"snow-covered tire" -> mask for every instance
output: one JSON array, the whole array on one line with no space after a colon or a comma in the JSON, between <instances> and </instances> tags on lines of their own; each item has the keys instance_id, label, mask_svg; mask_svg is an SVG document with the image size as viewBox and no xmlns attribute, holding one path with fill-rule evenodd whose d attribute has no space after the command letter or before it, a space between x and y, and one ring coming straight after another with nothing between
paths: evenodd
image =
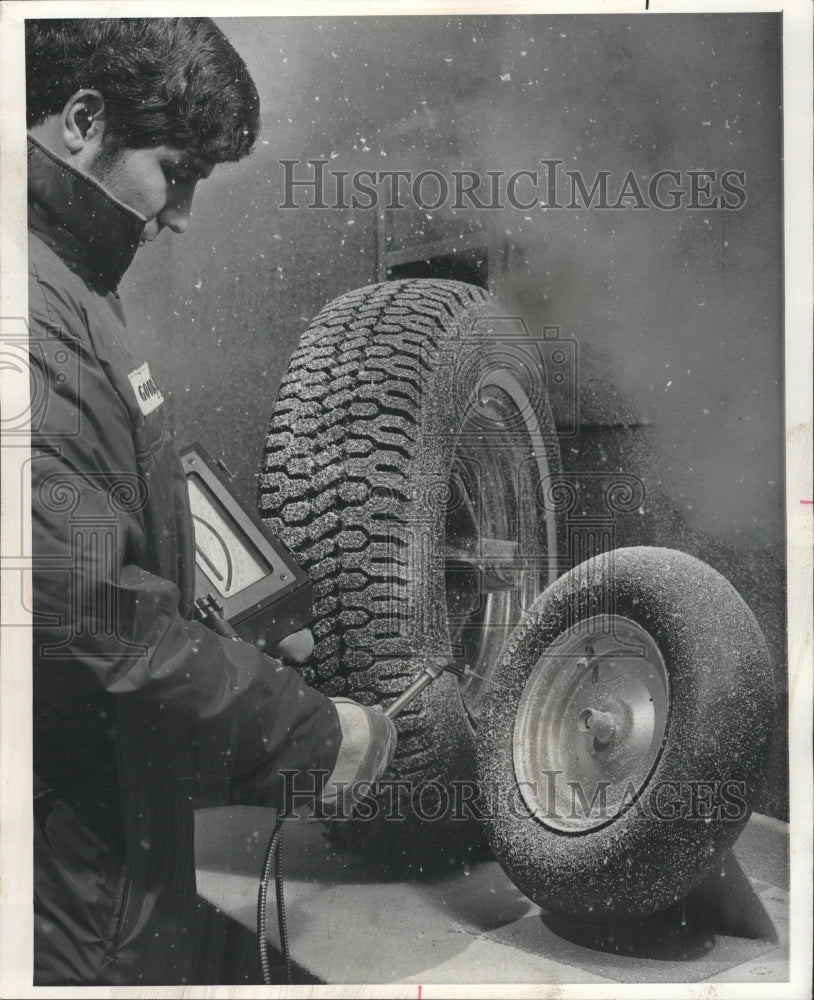
<instances>
[{"instance_id":1,"label":"snow-covered tire","mask_svg":"<svg viewBox=\"0 0 814 1000\"><path fill-rule=\"evenodd\" d=\"M539 593L557 574L558 516L542 502L542 480L559 472L559 449L549 411L540 346L510 317L496 317L496 307L482 289L453 281L408 280L365 287L341 296L323 309L303 335L279 391L265 444L258 499L260 515L296 555L313 580L315 649L303 675L326 694L348 696L367 704L386 703L400 694L431 656L456 657L488 674L510 632ZM473 733L484 686L474 677L465 683L445 674L398 719L399 743L390 777L423 788L422 808L429 811L433 783L472 778L474 771Z\"/></svg>"},{"instance_id":2,"label":"snow-covered tire","mask_svg":"<svg viewBox=\"0 0 814 1000\"><path fill-rule=\"evenodd\" d=\"M495 855L515 885L547 910L584 920L617 920L659 911L683 896L713 872L746 823L761 777L774 716L772 672L766 642L751 612L730 584L713 569L689 555L666 549L640 547L616 550L579 565L546 589L511 638L493 674L496 683L484 702L477 748L478 774L488 839Z\"/></svg>"}]
</instances>

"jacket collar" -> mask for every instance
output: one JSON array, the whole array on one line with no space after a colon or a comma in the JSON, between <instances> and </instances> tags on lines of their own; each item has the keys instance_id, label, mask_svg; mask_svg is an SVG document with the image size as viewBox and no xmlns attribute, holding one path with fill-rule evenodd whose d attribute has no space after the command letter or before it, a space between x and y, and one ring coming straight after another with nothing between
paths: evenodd
<instances>
[{"instance_id":1,"label":"jacket collar","mask_svg":"<svg viewBox=\"0 0 814 1000\"><path fill-rule=\"evenodd\" d=\"M60 254L73 257L79 265L114 291L136 254L147 221L145 217L117 199L96 180L81 172L29 135L28 140L28 185L30 210L29 222L32 227L42 233Z\"/></svg>"}]
</instances>

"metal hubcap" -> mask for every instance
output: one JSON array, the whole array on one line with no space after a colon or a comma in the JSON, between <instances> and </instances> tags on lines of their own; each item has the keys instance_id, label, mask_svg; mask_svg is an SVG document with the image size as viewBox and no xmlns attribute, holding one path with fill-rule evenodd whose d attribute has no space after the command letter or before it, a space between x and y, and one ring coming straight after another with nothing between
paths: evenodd
<instances>
[{"instance_id":1,"label":"metal hubcap","mask_svg":"<svg viewBox=\"0 0 814 1000\"><path fill-rule=\"evenodd\" d=\"M646 784L660 755L669 713L669 686L666 666L654 639L637 623L618 615L601 615L580 622L559 636L545 651L533 668L520 698L514 732L514 767L522 797L531 812L546 825L563 832L582 832L605 824L631 805Z\"/></svg>"}]
</instances>

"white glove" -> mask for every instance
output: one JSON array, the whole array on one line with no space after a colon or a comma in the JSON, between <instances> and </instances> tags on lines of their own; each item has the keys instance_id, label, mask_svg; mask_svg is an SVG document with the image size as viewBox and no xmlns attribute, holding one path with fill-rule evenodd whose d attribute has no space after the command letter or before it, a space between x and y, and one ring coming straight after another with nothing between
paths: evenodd
<instances>
[{"instance_id":1,"label":"white glove","mask_svg":"<svg viewBox=\"0 0 814 1000\"><path fill-rule=\"evenodd\" d=\"M368 792L372 784L382 776L393 759L397 741L397 731L393 722L379 710L367 707L346 698L333 698L341 726L342 739L334 768L324 786L321 801L328 811L339 816L348 816L353 803Z\"/></svg>"}]
</instances>

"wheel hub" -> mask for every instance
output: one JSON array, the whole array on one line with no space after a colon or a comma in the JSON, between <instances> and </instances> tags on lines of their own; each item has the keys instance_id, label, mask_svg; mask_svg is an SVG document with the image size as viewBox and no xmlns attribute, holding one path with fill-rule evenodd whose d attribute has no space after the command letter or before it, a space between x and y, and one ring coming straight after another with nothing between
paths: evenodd
<instances>
[{"instance_id":1,"label":"wheel hub","mask_svg":"<svg viewBox=\"0 0 814 1000\"><path fill-rule=\"evenodd\" d=\"M519 702L514 734L514 765L520 791L527 806L542 823L564 832L581 832L603 825L630 806L646 784L658 759L667 726L669 700L667 670L657 644L645 629L631 620L614 614L581 621L557 638L546 650L531 671Z\"/></svg>"},{"instance_id":2,"label":"wheel hub","mask_svg":"<svg viewBox=\"0 0 814 1000\"><path fill-rule=\"evenodd\" d=\"M586 733L593 750L598 751L608 749L618 729L618 718L613 712L594 708L586 708L579 714L579 725L580 731Z\"/></svg>"}]
</instances>

